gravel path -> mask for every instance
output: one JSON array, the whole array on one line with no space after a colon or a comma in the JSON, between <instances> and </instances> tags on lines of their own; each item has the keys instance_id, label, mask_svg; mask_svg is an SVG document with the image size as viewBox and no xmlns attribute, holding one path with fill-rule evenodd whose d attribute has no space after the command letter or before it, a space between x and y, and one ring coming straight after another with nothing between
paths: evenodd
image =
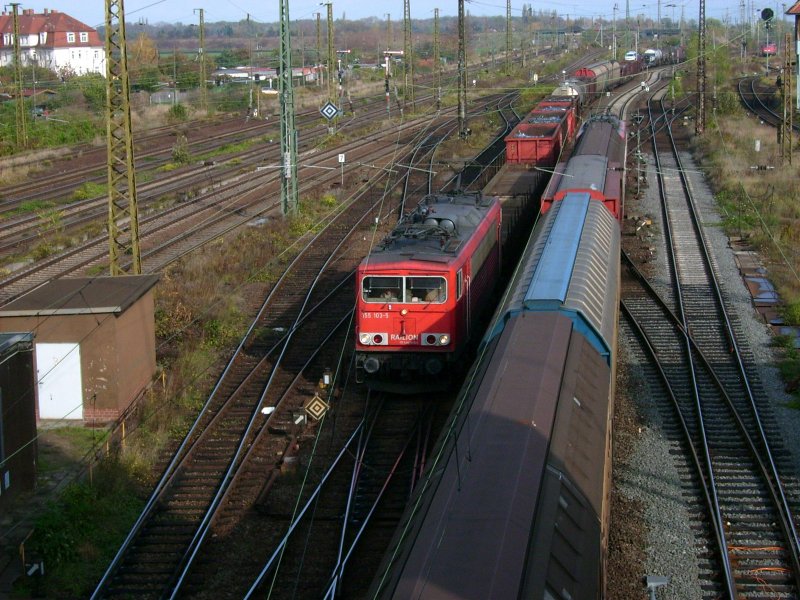
<instances>
[{"instance_id":1,"label":"gravel path","mask_svg":"<svg viewBox=\"0 0 800 600\"><path fill-rule=\"evenodd\" d=\"M682 600L703 598L698 579L697 540L690 526L689 509L681 490L679 470L685 467L681 448L662 435L663 423L658 407L651 401L654 395L649 385L652 375L646 365L641 364L634 351L634 341L627 327L620 327L614 442L614 463L608 595L610 600L646 598L645 576L652 575L669 577L669 584L657 591L656 598ZM763 388L769 399L767 409L781 425L782 437L787 447L795 447L800 441L800 412L785 408L789 398L784 392L770 345L771 334L768 327L755 310L734 258L710 189L690 156L682 155L683 166L689 173L690 185L699 203L706 238L716 263L717 274L729 299L729 309L738 320L746 338L739 343L749 346L756 357ZM662 220L653 161L648 156L647 179L650 184L639 201L629 202L627 215L650 216L653 222L646 237L632 234L636 221L628 219L624 241L625 247L650 248L652 280L667 285L667 264L661 224ZM796 452L790 459L796 473L800 470Z\"/></svg>"}]
</instances>

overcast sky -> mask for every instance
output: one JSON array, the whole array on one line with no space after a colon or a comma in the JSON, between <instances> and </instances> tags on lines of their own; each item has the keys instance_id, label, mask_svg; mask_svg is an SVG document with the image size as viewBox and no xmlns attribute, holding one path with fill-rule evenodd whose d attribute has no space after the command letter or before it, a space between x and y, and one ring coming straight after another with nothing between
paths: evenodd
<instances>
[{"instance_id":1,"label":"overcast sky","mask_svg":"<svg viewBox=\"0 0 800 600\"><path fill-rule=\"evenodd\" d=\"M193 9L204 8L206 22L223 21L236 21L247 18L248 14L258 22L274 22L278 20L280 0L172 0L125 0L124 6L127 22L144 20L152 24L159 22L197 23L198 18ZM387 12L395 24L402 20L404 0L333 0L333 13L335 18L359 19L374 16L384 21ZM583 17L601 16L610 21L614 16L614 0L574 1L526 0L525 4L532 4L535 11L556 11L560 14ZM47 7L65 12L87 24L96 27L104 21L104 0L89 0L75 4L61 0L37 0L33 3L20 0L22 9L33 8L37 13ZM410 0L411 18L432 18L434 8L439 8L441 15L458 15L458 0ZM686 19L697 19L699 0L661 0L661 17L679 20L682 8ZM728 18L733 22L739 22L739 0L706 0L706 17L722 19ZM659 4L657 0L617 0L617 19L624 18L627 5L632 17L641 13L655 20ZM471 15L492 15L505 16L507 3L503 0L466 0L465 8ZM289 0L289 11L291 20L313 18L315 13L322 12L325 19L326 6L320 6L319 0ZM761 0L745 0L745 5L754 9L769 6L779 14L783 11L781 3L765 3ZM520 16L523 4L521 0L512 0L511 7L513 16Z\"/></svg>"}]
</instances>

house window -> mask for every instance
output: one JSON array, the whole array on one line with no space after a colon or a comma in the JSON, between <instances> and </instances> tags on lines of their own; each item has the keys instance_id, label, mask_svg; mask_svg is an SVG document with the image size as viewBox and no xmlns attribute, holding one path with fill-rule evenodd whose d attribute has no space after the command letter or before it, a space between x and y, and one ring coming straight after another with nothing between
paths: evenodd
<instances>
[{"instance_id":1,"label":"house window","mask_svg":"<svg viewBox=\"0 0 800 600\"><path fill-rule=\"evenodd\" d=\"M8 46L12 45L13 41L13 35L9 33L5 33L3 39L3 41L4 45Z\"/></svg>"},{"instance_id":2,"label":"house window","mask_svg":"<svg viewBox=\"0 0 800 600\"><path fill-rule=\"evenodd\" d=\"M39 35L39 43L41 44L45 44L47 40L47 32L40 32Z\"/></svg>"},{"instance_id":3,"label":"house window","mask_svg":"<svg viewBox=\"0 0 800 600\"><path fill-rule=\"evenodd\" d=\"M75 33L73 32L68 32L67 35L67 42L70 43L75 43Z\"/></svg>"},{"instance_id":4,"label":"house window","mask_svg":"<svg viewBox=\"0 0 800 600\"><path fill-rule=\"evenodd\" d=\"M89 41L88 38L88 32L80 32L80 42L82 43L86 43Z\"/></svg>"}]
</instances>

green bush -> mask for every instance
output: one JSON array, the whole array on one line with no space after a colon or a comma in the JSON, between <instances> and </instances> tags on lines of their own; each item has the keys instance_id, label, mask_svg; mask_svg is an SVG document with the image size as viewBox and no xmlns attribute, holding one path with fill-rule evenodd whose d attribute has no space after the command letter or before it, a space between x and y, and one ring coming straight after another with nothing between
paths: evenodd
<instances>
[{"instance_id":1,"label":"green bush","mask_svg":"<svg viewBox=\"0 0 800 600\"><path fill-rule=\"evenodd\" d=\"M137 482L139 475L134 466L109 458L98 466L93 477L93 483L85 481L70 484L57 501L50 503L37 520L34 533L26 548L30 557L44 559L46 577L38 580L30 579L24 580L24 585L33 587L29 591L40 597L57 598L84 597L98 579L144 505Z\"/></svg>"},{"instance_id":2,"label":"green bush","mask_svg":"<svg viewBox=\"0 0 800 600\"><path fill-rule=\"evenodd\" d=\"M178 103L171 106L168 112L168 120L174 123L181 122L185 122L188 118L189 115L186 106L183 104Z\"/></svg>"}]
</instances>

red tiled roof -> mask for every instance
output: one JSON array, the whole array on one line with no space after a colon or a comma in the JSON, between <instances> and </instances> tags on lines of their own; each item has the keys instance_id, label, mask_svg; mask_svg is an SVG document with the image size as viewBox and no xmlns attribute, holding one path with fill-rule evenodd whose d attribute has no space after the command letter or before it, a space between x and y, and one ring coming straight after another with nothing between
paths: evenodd
<instances>
[{"instance_id":1,"label":"red tiled roof","mask_svg":"<svg viewBox=\"0 0 800 600\"><path fill-rule=\"evenodd\" d=\"M792 6L787 10L785 14L792 15L800 15L800 1L798 1Z\"/></svg>"},{"instance_id":2,"label":"red tiled roof","mask_svg":"<svg viewBox=\"0 0 800 600\"><path fill-rule=\"evenodd\" d=\"M52 48L57 47L72 48L103 46L103 44L96 30L63 12L45 9L43 13L35 13L31 10L24 10L18 16L20 35L37 35L43 31L48 32L47 41L39 46ZM13 15L4 11L0 16L0 33L13 33ZM85 32L89 33L87 42L80 42L80 32ZM67 32L75 33L75 42L67 42ZM3 40L0 36L0 47L3 47Z\"/></svg>"}]
</instances>

